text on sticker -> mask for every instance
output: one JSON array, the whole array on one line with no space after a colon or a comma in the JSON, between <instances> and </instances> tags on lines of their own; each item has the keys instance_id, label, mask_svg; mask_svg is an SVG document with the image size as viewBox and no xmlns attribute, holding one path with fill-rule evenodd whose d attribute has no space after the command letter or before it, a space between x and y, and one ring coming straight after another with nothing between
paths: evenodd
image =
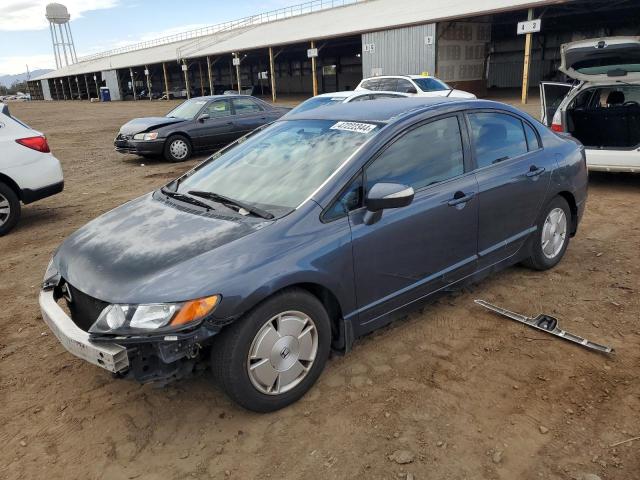
<instances>
[{"instance_id":1,"label":"text on sticker","mask_svg":"<svg viewBox=\"0 0 640 480\"><path fill-rule=\"evenodd\" d=\"M340 121L333 125L330 129L349 131L366 134L376 128L377 126L373 124L362 123L356 122Z\"/></svg>"}]
</instances>

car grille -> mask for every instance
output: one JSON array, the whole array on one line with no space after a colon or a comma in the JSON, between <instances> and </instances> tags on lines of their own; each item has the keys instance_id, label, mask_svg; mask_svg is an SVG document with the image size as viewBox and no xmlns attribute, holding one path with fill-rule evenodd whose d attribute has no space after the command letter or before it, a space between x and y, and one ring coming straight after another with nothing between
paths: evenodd
<instances>
[{"instance_id":1,"label":"car grille","mask_svg":"<svg viewBox=\"0 0 640 480\"><path fill-rule=\"evenodd\" d=\"M100 314L109 304L85 294L71 285L67 284L70 294L71 301L65 296L72 320L78 327L87 332L90 327L94 324Z\"/></svg>"}]
</instances>

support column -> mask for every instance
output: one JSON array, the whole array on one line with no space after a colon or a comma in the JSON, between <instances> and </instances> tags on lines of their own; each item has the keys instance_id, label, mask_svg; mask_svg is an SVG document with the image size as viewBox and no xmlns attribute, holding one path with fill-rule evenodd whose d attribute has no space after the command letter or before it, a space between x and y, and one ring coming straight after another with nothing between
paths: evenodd
<instances>
[{"instance_id":1,"label":"support column","mask_svg":"<svg viewBox=\"0 0 640 480\"><path fill-rule=\"evenodd\" d=\"M131 83L133 94L133 98L135 102L137 100L137 96L135 83L134 74L132 69L131 67L129 68L130 74Z\"/></svg>"},{"instance_id":2,"label":"support column","mask_svg":"<svg viewBox=\"0 0 640 480\"><path fill-rule=\"evenodd\" d=\"M84 78L87 95L87 98L90 102L91 97L88 83L87 76L88 75L84 74Z\"/></svg>"},{"instance_id":3,"label":"support column","mask_svg":"<svg viewBox=\"0 0 640 480\"><path fill-rule=\"evenodd\" d=\"M525 40L524 65L523 70L523 74L522 93L521 100L522 104L527 104L528 99L529 77L530 65L531 61L532 39L532 33L527 33ZM528 21L533 20L534 13L534 9L530 8L528 11Z\"/></svg>"},{"instance_id":4,"label":"support column","mask_svg":"<svg viewBox=\"0 0 640 480\"><path fill-rule=\"evenodd\" d=\"M201 96L204 96L205 94L204 90L203 75L202 70L202 66L200 61L198 61L199 73L200 82Z\"/></svg>"},{"instance_id":5,"label":"support column","mask_svg":"<svg viewBox=\"0 0 640 480\"><path fill-rule=\"evenodd\" d=\"M241 82L240 63L240 54L236 52L236 57L238 61L236 65L236 74L238 86L238 93L241 94Z\"/></svg>"},{"instance_id":6,"label":"support column","mask_svg":"<svg viewBox=\"0 0 640 480\"><path fill-rule=\"evenodd\" d=\"M169 84L166 66L166 63L164 62L162 63L164 80L165 87L166 99L169 100Z\"/></svg>"},{"instance_id":7,"label":"support column","mask_svg":"<svg viewBox=\"0 0 640 480\"><path fill-rule=\"evenodd\" d=\"M208 55L206 58L207 62L207 66L208 78L209 83L210 95L214 95L213 81L211 67L212 66L210 57Z\"/></svg>"},{"instance_id":8,"label":"support column","mask_svg":"<svg viewBox=\"0 0 640 480\"><path fill-rule=\"evenodd\" d=\"M272 98L272 102L275 103L277 98L276 91L276 85L275 70L274 61L273 48L269 46L269 52L270 72L271 88Z\"/></svg>"},{"instance_id":9,"label":"support column","mask_svg":"<svg viewBox=\"0 0 640 480\"><path fill-rule=\"evenodd\" d=\"M144 66L145 69L145 73L147 86L147 91L149 98L150 102L152 100L152 96L151 87L152 87L150 77L150 73L149 69L147 65Z\"/></svg>"},{"instance_id":10,"label":"support column","mask_svg":"<svg viewBox=\"0 0 640 480\"><path fill-rule=\"evenodd\" d=\"M185 86L187 95L187 99L191 98L190 86L189 82L188 67L186 60L183 60L182 71L183 69L185 80Z\"/></svg>"},{"instance_id":11,"label":"support column","mask_svg":"<svg viewBox=\"0 0 640 480\"><path fill-rule=\"evenodd\" d=\"M53 79L54 90L55 92L57 102L58 100L59 102L60 98L58 90L57 83L56 79Z\"/></svg>"},{"instance_id":12,"label":"support column","mask_svg":"<svg viewBox=\"0 0 640 480\"><path fill-rule=\"evenodd\" d=\"M312 78L313 92L313 96L317 96L318 94L317 71L317 60L316 56L311 58L312 70ZM315 41L311 41L311 49L315 49Z\"/></svg>"},{"instance_id":13,"label":"support column","mask_svg":"<svg viewBox=\"0 0 640 480\"><path fill-rule=\"evenodd\" d=\"M73 92L72 88L71 77L67 77L69 89L70 96L70 100L73 100Z\"/></svg>"},{"instance_id":14,"label":"support column","mask_svg":"<svg viewBox=\"0 0 640 480\"><path fill-rule=\"evenodd\" d=\"M93 76L94 81L96 89L96 94L99 99L100 97L100 92L97 79L97 73L94 73Z\"/></svg>"}]
</instances>

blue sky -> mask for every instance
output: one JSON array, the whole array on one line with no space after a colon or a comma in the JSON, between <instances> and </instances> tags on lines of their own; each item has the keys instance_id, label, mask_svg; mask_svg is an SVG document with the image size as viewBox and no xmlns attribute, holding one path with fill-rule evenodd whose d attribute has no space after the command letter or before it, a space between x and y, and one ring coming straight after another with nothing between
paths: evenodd
<instances>
[{"instance_id":1,"label":"blue sky","mask_svg":"<svg viewBox=\"0 0 640 480\"><path fill-rule=\"evenodd\" d=\"M71 26L78 56L108 49L221 22L304 2L304 0L267 0L258 2L247 0L219 1L205 0L58 0L68 7L71 17ZM0 0L0 74L12 74L24 72L28 63L30 69L41 68L55 68L48 25L44 16L47 0Z\"/></svg>"}]
</instances>

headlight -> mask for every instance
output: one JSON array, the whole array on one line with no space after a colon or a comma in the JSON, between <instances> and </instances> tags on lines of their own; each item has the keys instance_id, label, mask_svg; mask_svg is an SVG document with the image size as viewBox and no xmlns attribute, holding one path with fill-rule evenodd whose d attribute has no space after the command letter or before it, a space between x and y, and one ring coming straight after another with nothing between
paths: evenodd
<instances>
[{"instance_id":1,"label":"headlight","mask_svg":"<svg viewBox=\"0 0 640 480\"><path fill-rule=\"evenodd\" d=\"M153 304L126 305L120 304L113 304L106 307L101 313L96 321L89 330L89 332L102 334L107 333L119 334L136 333L147 333L151 331L162 331L178 329L199 322L214 310L220 300L219 294L195 300L179 303Z\"/></svg>"},{"instance_id":2,"label":"headlight","mask_svg":"<svg viewBox=\"0 0 640 480\"><path fill-rule=\"evenodd\" d=\"M143 133L135 134L133 138L135 140L143 140L145 141L150 140L154 140L158 137L158 133L156 132L152 132L148 133Z\"/></svg>"},{"instance_id":3,"label":"headlight","mask_svg":"<svg viewBox=\"0 0 640 480\"><path fill-rule=\"evenodd\" d=\"M43 282L42 284L43 288L52 287L56 286L59 282L60 278L60 275L56 266L55 265L52 257L49 262L43 278Z\"/></svg>"}]
</instances>

